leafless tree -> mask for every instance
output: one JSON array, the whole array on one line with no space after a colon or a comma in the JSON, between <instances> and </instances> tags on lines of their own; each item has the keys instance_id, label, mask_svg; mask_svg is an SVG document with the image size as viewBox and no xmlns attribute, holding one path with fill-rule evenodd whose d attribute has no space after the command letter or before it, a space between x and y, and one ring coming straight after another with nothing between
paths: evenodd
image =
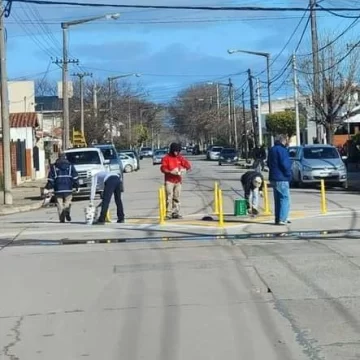
<instances>
[{"instance_id":1,"label":"leafless tree","mask_svg":"<svg viewBox=\"0 0 360 360\"><path fill-rule=\"evenodd\" d=\"M38 96L56 96L57 94L57 85L56 81L52 81L46 78L42 79L39 79L35 80L35 95Z\"/></svg>"},{"instance_id":2,"label":"leafless tree","mask_svg":"<svg viewBox=\"0 0 360 360\"><path fill-rule=\"evenodd\" d=\"M353 93L356 86L355 82L359 73L360 57L359 49L355 46L348 46L345 41L340 40L335 42L330 41L330 36L325 36L320 43L320 49L319 53L320 67L319 75L320 93L315 92L313 78L314 76L311 55L304 58L300 58L299 68L301 84L300 87L300 92L304 95L312 94L313 101L318 114L317 123L323 125L326 131L327 142L332 143L333 136L336 126L336 122L344 109L344 107L349 101Z\"/></svg>"}]
</instances>

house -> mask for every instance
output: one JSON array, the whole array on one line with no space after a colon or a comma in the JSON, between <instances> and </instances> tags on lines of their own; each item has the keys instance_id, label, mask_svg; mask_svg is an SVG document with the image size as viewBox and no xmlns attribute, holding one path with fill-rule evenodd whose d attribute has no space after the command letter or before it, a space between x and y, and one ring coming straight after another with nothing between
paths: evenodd
<instances>
[{"instance_id":1,"label":"house","mask_svg":"<svg viewBox=\"0 0 360 360\"><path fill-rule=\"evenodd\" d=\"M45 160L45 153L41 144L39 144L36 134L36 130L39 126L38 115L34 112L25 112L21 113L10 113L10 140L16 145L16 170L17 174L16 179L16 183L19 183L24 180L33 179L41 179L46 177Z\"/></svg>"}]
</instances>

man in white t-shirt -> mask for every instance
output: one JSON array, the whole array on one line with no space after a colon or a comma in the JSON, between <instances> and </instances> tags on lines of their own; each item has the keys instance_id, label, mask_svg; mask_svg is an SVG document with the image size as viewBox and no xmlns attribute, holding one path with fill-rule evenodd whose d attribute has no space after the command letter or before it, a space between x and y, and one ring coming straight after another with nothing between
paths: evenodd
<instances>
[{"instance_id":1,"label":"man in white t-shirt","mask_svg":"<svg viewBox=\"0 0 360 360\"><path fill-rule=\"evenodd\" d=\"M92 205L95 198L97 187L103 190L103 197L102 199L100 216L95 224L104 225L105 223L106 214L107 214L112 195L114 195L115 202L117 207L117 223L123 223L125 218L121 194L123 191L123 180L120 175L104 171L98 171L100 172L91 173L92 180L90 200Z\"/></svg>"}]
</instances>

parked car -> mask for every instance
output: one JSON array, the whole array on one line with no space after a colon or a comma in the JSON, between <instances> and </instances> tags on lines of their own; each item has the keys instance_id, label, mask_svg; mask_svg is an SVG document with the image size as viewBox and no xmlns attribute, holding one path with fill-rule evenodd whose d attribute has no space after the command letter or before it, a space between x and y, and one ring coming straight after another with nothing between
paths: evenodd
<instances>
[{"instance_id":1,"label":"parked car","mask_svg":"<svg viewBox=\"0 0 360 360\"><path fill-rule=\"evenodd\" d=\"M129 173L135 170L135 159L132 157L124 153L118 153L118 155L122 164L123 169L125 173Z\"/></svg>"},{"instance_id":2,"label":"parked car","mask_svg":"<svg viewBox=\"0 0 360 360\"><path fill-rule=\"evenodd\" d=\"M303 147L296 147L296 152L294 154L292 165L292 184L300 187L305 184L316 184L323 178L327 184L347 188L347 172L346 167L338 151L334 146L319 144L317 145L307 145Z\"/></svg>"},{"instance_id":3,"label":"parked car","mask_svg":"<svg viewBox=\"0 0 360 360\"><path fill-rule=\"evenodd\" d=\"M162 150L160 149L154 152L153 161L153 165L156 165L161 164L162 159L168 152L166 150Z\"/></svg>"},{"instance_id":4,"label":"parked car","mask_svg":"<svg viewBox=\"0 0 360 360\"><path fill-rule=\"evenodd\" d=\"M153 149L150 147L142 147L140 150L140 159L148 157L152 157L153 155Z\"/></svg>"},{"instance_id":5,"label":"parked car","mask_svg":"<svg viewBox=\"0 0 360 360\"><path fill-rule=\"evenodd\" d=\"M207 160L212 160L214 161L219 160L220 154L223 147L217 146L211 146L207 151L207 156L206 154Z\"/></svg>"},{"instance_id":6,"label":"parked car","mask_svg":"<svg viewBox=\"0 0 360 360\"><path fill-rule=\"evenodd\" d=\"M115 146L112 144L96 144L98 145L94 145L94 147L100 149L105 159L109 161L109 171L117 174L122 175L123 169L122 164L118 156Z\"/></svg>"},{"instance_id":7,"label":"parked car","mask_svg":"<svg viewBox=\"0 0 360 360\"><path fill-rule=\"evenodd\" d=\"M221 151L219 158L219 166L223 165L224 164L228 164L230 165L236 163L238 160L238 154L235 148L223 148Z\"/></svg>"},{"instance_id":8,"label":"parked car","mask_svg":"<svg viewBox=\"0 0 360 360\"><path fill-rule=\"evenodd\" d=\"M91 190L91 177L89 177L89 173L94 170L97 171L109 171L110 161L105 159L101 150L97 148L92 147L90 148L79 148L69 149L64 152L68 161L74 165L78 173L79 177L79 195L90 194ZM100 189L98 189L97 193L101 193Z\"/></svg>"},{"instance_id":9,"label":"parked car","mask_svg":"<svg viewBox=\"0 0 360 360\"><path fill-rule=\"evenodd\" d=\"M128 149L130 150L121 150L117 153L122 153L127 155L133 158L134 160L134 166L135 166L134 170L136 171L140 170L140 159L139 155L136 150L132 150Z\"/></svg>"}]
</instances>

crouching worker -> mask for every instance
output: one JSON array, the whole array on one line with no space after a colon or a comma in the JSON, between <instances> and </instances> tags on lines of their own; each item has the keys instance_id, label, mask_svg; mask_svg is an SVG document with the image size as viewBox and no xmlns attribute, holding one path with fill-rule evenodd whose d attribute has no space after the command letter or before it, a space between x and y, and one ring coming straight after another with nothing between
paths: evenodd
<instances>
[{"instance_id":1,"label":"crouching worker","mask_svg":"<svg viewBox=\"0 0 360 360\"><path fill-rule=\"evenodd\" d=\"M263 191L262 193L264 181L262 174L256 171L248 171L241 176L241 181L244 191L245 198L247 202L247 207L249 215L258 215L259 213L258 206L259 208L259 196L263 197Z\"/></svg>"},{"instance_id":2,"label":"crouching worker","mask_svg":"<svg viewBox=\"0 0 360 360\"><path fill-rule=\"evenodd\" d=\"M182 180L182 174L183 174L191 169L191 165L189 161L180 155L181 149L181 145L173 142L170 146L169 153L163 158L160 170L164 174L165 186L166 197L167 203L166 205L167 209L167 213L166 217L168 220L173 219L181 219L182 217L180 213L180 199Z\"/></svg>"},{"instance_id":3,"label":"crouching worker","mask_svg":"<svg viewBox=\"0 0 360 360\"><path fill-rule=\"evenodd\" d=\"M123 178L118 174L102 171L91 173L92 179L91 191L90 200L90 207L94 207L93 202L94 202L97 188L103 191L102 202L98 205L101 209L100 215L98 219L94 224L100 225L104 225L108 211L110 202L113 194L117 208L117 223L123 223L125 218L124 214L123 205L121 197L121 193L123 192Z\"/></svg>"},{"instance_id":4,"label":"crouching worker","mask_svg":"<svg viewBox=\"0 0 360 360\"><path fill-rule=\"evenodd\" d=\"M48 194L49 190L53 189L55 195L58 213L60 222L64 223L66 219L67 221L71 221L71 217L70 213L73 189L75 188L76 192L79 192L78 174L75 168L67 159L65 154L62 154L55 163L51 167L49 171L47 182L44 191L44 195Z\"/></svg>"}]
</instances>

